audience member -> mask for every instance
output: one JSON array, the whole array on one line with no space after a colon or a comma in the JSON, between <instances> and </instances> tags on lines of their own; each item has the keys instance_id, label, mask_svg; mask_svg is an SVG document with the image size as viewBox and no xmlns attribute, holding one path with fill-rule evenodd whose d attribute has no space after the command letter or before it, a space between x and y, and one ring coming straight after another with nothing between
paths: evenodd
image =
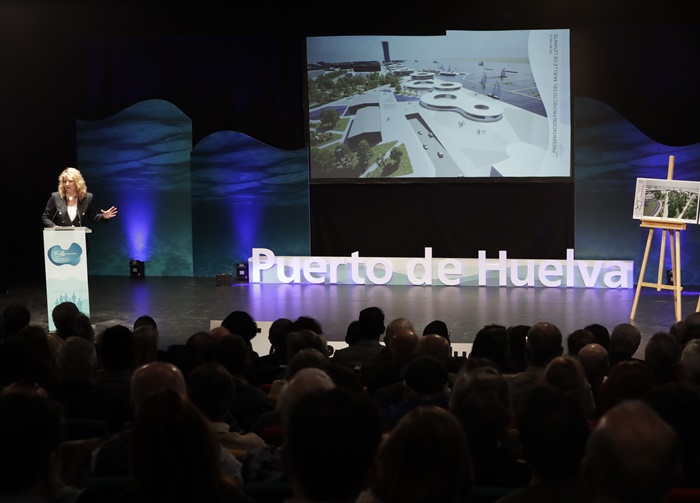
<instances>
[{"instance_id":1,"label":"audience member","mask_svg":"<svg viewBox=\"0 0 700 503\"><path fill-rule=\"evenodd\" d=\"M354 320L348 324L344 341L348 346L351 346L358 342L361 338L359 330L359 320Z\"/></svg>"},{"instance_id":2,"label":"audience member","mask_svg":"<svg viewBox=\"0 0 700 503\"><path fill-rule=\"evenodd\" d=\"M437 334L425 334L418 342L416 353L419 356L434 356L443 364L448 373L448 385L451 388L456 378L456 373L459 371L458 364L452 354L451 345L449 340Z\"/></svg>"},{"instance_id":3,"label":"audience member","mask_svg":"<svg viewBox=\"0 0 700 503\"><path fill-rule=\"evenodd\" d=\"M574 357L578 356L580 349L587 345L595 342L595 336L589 331L585 329L578 329L567 336L567 345L568 355Z\"/></svg>"},{"instance_id":4,"label":"audience member","mask_svg":"<svg viewBox=\"0 0 700 503\"><path fill-rule=\"evenodd\" d=\"M527 367L527 365L525 353L527 334L531 327L528 325L515 325L507 328L508 347L507 348L507 362L508 368L503 372L507 374L512 374L524 371Z\"/></svg>"},{"instance_id":5,"label":"audience member","mask_svg":"<svg viewBox=\"0 0 700 503\"><path fill-rule=\"evenodd\" d=\"M638 328L629 323L621 323L614 327L610 335L609 357L611 365L621 361L633 360L635 354L641 343L641 334Z\"/></svg>"},{"instance_id":6,"label":"audience member","mask_svg":"<svg viewBox=\"0 0 700 503\"><path fill-rule=\"evenodd\" d=\"M28 341L32 349L32 357L30 361L29 373L26 377L26 379L37 384L43 388L48 390L52 390L58 387L60 383L53 356L50 349L49 345L47 332L41 326L30 324L21 329L18 335Z\"/></svg>"},{"instance_id":7,"label":"audience member","mask_svg":"<svg viewBox=\"0 0 700 503\"><path fill-rule=\"evenodd\" d=\"M184 344L175 344L173 345L169 345L163 358L163 361L174 364L183 374L185 378L197 367L205 362L205 360L201 353L192 345Z\"/></svg>"},{"instance_id":8,"label":"audience member","mask_svg":"<svg viewBox=\"0 0 700 503\"><path fill-rule=\"evenodd\" d=\"M0 459L0 502L42 502L46 503L61 502L70 503L76 501L79 492L63 486L60 479L59 448L62 441L62 430L63 412L61 406L38 391L13 386L0 393Z\"/></svg>"},{"instance_id":9,"label":"audience member","mask_svg":"<svg viewBox=\"0 0 700 503\"><path fill-rule=\"evenodd\" d=\"M448 374L443 364L433 356L418 356L406 365L403 382L403 399L384 408L383 413L385 420L385 430L392 430L401 418L416 407L423 405L433 405L448 409L450 391L448 385Z\"/></svg>"},{"instance_id":10,"label":"audience member","mask_svg":"<svg viewBox=\"0 0 700 503\"><path fill-rule=\"evenodd\" d=\"M469 357L482 358L490 359L499 371L503 372L508 368L507 357L507 348L508 344L507 331L503 325L491 324L485 326L478 331L475 337Z\"/></svg>"},{"instance_id":11,"label":"audience member","mask_svg":"<svg viewBox=\"0 0 700 503\"><path fill-rule=\"evenodd\" d=\"M650 405L659 416L674 429L679 438L682 451L683 469L683 477L676 485L682 487L700 488L700 431L697 426L700 422L700 399L688 388L676 382L669 382L653 387L641 399Z\"/></svg>"},{"instance_id":12,"label":"audience member","mask_svg":"<svg viewBox=\"0 0 700 503\"><path fill-rule=\"evenodd\" d=\"M30 382L30 370L34 356L31 344L24 338L17 335L12 335L0 341L0 388L4 388L13 383L23 383Z\"/></svg>"},{"instance_id":13,"label":"audience member","mask_svg":"<svg viewBox=\"0 0 700 503\"><path fill-rule=\"evenodd\" d=\"M517 419L520 443L525 460L532 470L532 478L529 485L499 499L497 503L546 502L592 502L593 498L586 488L581 474L580 467L589 433L589 427L584 412L576 398L550 386L537 386L526 397Z\"/></svg>"},{"instance_id":14,"label":"audience member","mask_svg":"<svg viewBox=\"0 0 700 503\"><path fill-rule=\"evenodd\" d=\"M596 502L637 503L663 503L670 489L676 486L681 477L682 468L680 443L677 435L671 427L656 414L650 406L639 400L628 400L607 411L590 435L582 465L585 480Z\"/></svg>"},{"instance_id":15,"label":"audience member","mask_svg":"<svg viewBox=\"0 0 700 503\"><path fill-rule=\"evenodd\" d=\"M584 370L585 375L591 389L596 407L596 416L599 416L601 412L600 407L600 389L609 371L609 359L607 351L604 347L597 343L593 343L585 346L579 351L578 358Z\"/></svg>"},{"instance_id":16,"label":"audience member","mask_svg":"<svg viewBox=\"0 0 700 503\"><path fill-rule=\"evenodd\" d=\"M74 330L74 334L79 337L83 338L91 342L95 343L95 332L90 317L84 313L80 313L77 318L75 322ZM58 335L52 334L59 339L62 340Z\"/></svg>"},{"instance_id":17,"label":"audience member","mask_svg":"<svg viewBox=\"0 0 700 503\"><path fill-rule=\"evenodd\" d=\"M592 420L597 418L597 410L590 384L587 381L583 367L577 358L573 357L569 357L559 356L552 359L546 368L543 378L543 383L551 387L559 389L566 395L572 397L582 409L587 419Z\"/></svg>"},{"instance_id":18,"label":"audience member","mask_svg":"<svg viewBox=\"0 0 700 503\"><path fill-rule=\"evenodd\" d=\"M295 501L337 503L354 502L357 497L367 486L375 457L381 438L381 420L377 410L365 395L353 393L339 388L306 394L296 402L285 425L285 440L283 451L284 466L292 482Z\"/></svg>"},{"instance_id":19,"label":"audience member","mask_svg":"<svg viewBox=\"0 0 700 503\"><path fill-rule=\"evenodd\" d=\"M63 405L66 417L75 418L97 419L106 422L111 433L121 430L130 418L130 411L121 401L116 401L95 386L95 379L98 367L98 363L95 344L85 339L77 336L70 336L57 350L54 356L60 384L55 390L49 390L49 395Z\"/></svg>"},{"instance_id":20,"label":"audience member","mask_svg":"<svg viewBox=\"0 0 700 503\"><path fill-rule=\"evenodd\" d=\"M377 473L371 487L363 492L357 500L358 503L462 503L470 500L475 484L467 436L454 416L441 407L422 406L415 409L402 418L379 449L377 457Z\"/></svg>"},{"instance_id":21,"label":"audience member","mask_svg":"<svg viewBox=\"0 0 700 503\"><path fill-rule=\"evenodd\" d=\"M601 385L599 410L603 414L615 406L627 400L636 399L641 399L647 391L658 384L652 371L644 362L635 360L628 360L619 362L611 366L608 377Z\"/></svg>"},{"instance_id":22,"label":"audience member","mask_svg":"<svg viewBox=\"0 0 700 503\"><path fill-rule=\"evenodd\" d=\"M118 324L107 327L98 335L97 350L99 366L95 380L95 386L116 401L122 403L124 407L129 408L130 397L129 392L131 378L134 368L134 343L132 331L126 326Z\"/></svg>"},{"instance_id":23,"label":"audience member","mask_svg":"<svg viewBox=\"0 0 700 503\"><path fill-rule=\"evenodd\" d=\"M678 343L676 339L667 332L658 332L650 338L645 347L644 352L644 361L654 374L658 384L678 381L678 367L680 360L682 348Z\"/></svg>"},{"instance_id":24,"label":"audience member","mask_svg":"<svg viewBox=\"0 0 700 503\"><path fill-rule=\"evenodd\" d=\"M216 339L213 346L213 355L214 361L223 365L233 377L236 384L236 392L231 409L231 413L242 433L249 432L257 419L263 413L273 409L274 405L266 393L259 387L250 383L246 378L247 371L250 365L250 353L247 341L242 337L236 334L229 334Z\"/></svg>"},{"instance_id":25,"label":"audience member","mask_svg":"<svg viewBox=\"0 0 700 503\"><path fill-rule=\"evenodd\" d=\"M689 388L700 397L700 339L693 339L688 341L683 349L678 370L678 376L681 383Z\"/></svg>"},{"instance_id":26,"label":"audience member","mask_svg":"<svg viewBox=\"0 0 700 503\"><path fill-rule=\"evenodd\" d=\"M309 329L302 329L298 331L293 331L288 334L286 339L287 351L287 361L291 360L297 352L303 349L310 348L316 349L322 353L329 355L328 343L324 335Z\"/></svg>"},{"instance_id":27,"label":"audience member","mask_svg":"<svg viewBox=\"0 0 700 503\"><path fill-rule=\"evenodd\" d=\"M152 327L157 330L158 329L156 320L152 316L148 315L141 315L134 321L133 328L133 332L137 329L142 326L148 326Z\"/></svg>"},{"instance_id":28,"label":"audience member","mask_svg":"<svg viewBox=\"0 0 700 503\"><path fill-rule=\"evenodd\" d=\"M235 334L241 336L247 344L249 352L249 362L245 372L245 377L248 381L257 385L259 381L257 376L259 355L253 348L252 341L260 331L253 317L246 311L237 310L228 314L221 323L221 326L227 329L231 334Z\"/></svg>"},{"instance_id":29,"label":"audience member","mask_svg":"<svg viewBox=\"0 0 700 503\"><path fill-rule=\"evenodd\" d=\"M380 367L377 363L371 370L372 363L378 360L371 360L363 365L360 369L359 373L361 382L365 383L368 393L371 397L379 390L395 383L399 383L403 378L402 371L405 365L411 361L416 357L416 350L421 339L411 328L403 328L395 332L389 340L387 348L391 358ZM371 375L367 376L366 371L369 366ZM399 390L399 397L403 391Z\"/></svg>"},{"instance_id":30,"label":"audience member","mask_svg":"<svg viewBox=\"0 0 700 503\"><path fill-rule=\"evenodd\" d=\"M609 352L610 333L607 327L601 324L597 323L593 323L583 328L594 334L595 339L595 343L599 344Z\"/></svg>"},{"instance_id":31,"label":"audience member","mask_svg":"<svg viewBox=\"0 0 700 503\"><path fill-rule=\"evenodd\" d=\"M508 376L511 395L511 403L514 414L518 414L527 395L539 382L544 374L546 367L553 358L563 354L562 335L558 327L551 323L545 322L539 322L532 326L528 332L526 347L526 356L528 365L525 371Z\"/></svg>"},{"instance_id":32,"label":"audience member","mask_svg":"<svg viewBox=\"0 0 700 503\"><path fill-rule=\"evenodd\" d=\"M147 324L142 324L133 330L134 352L134 368L150 363L159 359L158 348L158 343L159 335L157 329L153 325Z\"/></svg>"},{"instance_id":33,"label":"audience member","mask_svg":"<svg viewBox=\"0 0 700 503\"><path fill-rule=\"evenodd\" d=\"M129 451L134 433L134 426L138 421L142 407L149 397L166 390L172 390L187 400L187 389L185 379L181 371L172 364L156 361L138 368L133 372L130 391L132 410L134 424L129 424L98 446L93 454L93 475L98 476L129 476L135 468L129 455ZM226 474L238 482L242 483L241 472L241 464L228 449L217 443L219 454L220 465ZM175 450L180 447L180 435L188 436L184 433L170 438L171 445L170 449L164 449L165 453ZM214 442L214 436L207 425L210 436Z\"/></svg>"},{"instance_id":34,"label":"audience member","mask_svg":"<svg viewBox=\"0 0 700 503\"><path fill-rule=\"evenodd\" d=\"M261 383L271 383L275 380L281 378L288 360L287 355L286 339L288 335L292 330L293 320L286 318L277 318L271 325L268 332L268 340L270 344L269 354L260 356L258 364L258 378Z\"/></svg>"},{"instance_id":35,"label":"audience member","mask_svg":"<svg viewBox=\"0 0 700 503\"><path fill-rule=\"evenodd\" d=\"M2 317L4 324L4 337L8 337L19 333L21 329L30 324L31 320L31 314L28 308L25 304L15 302L8 305L2 310Z\"/></svg>"},{"instance_id":36,"label":"audience member","mask_svg":"<svg viewBox=\"0 0 700 503\"><path fill-rule=\"evenodd\" d=\"M508 432L512 419L508 381L490 362L488 366L481 366L459 374L450 396L449 409L461 423L469 441L469 447L474 467L475 482L477 486L490 487L508 487L517 488L524 487L529 483L532 469L517 458L515 448L509 438Z\"/></svg>"},{"instance_id":37,"label":"audience member","mask_svg":"<svg viewBox=\"0 0 700 503\"><path fill-rule=\"evenodd\" d=\"M145 397L134 420L129 459L133 481L133 487L117 496L117 503L135 502L142 503L158 502L189 503L197 501L216 503L247 502L241 488L242 481L230 478L222 468L221 458L222 448L216 441L204 416L182 393L169 387Z\"/></svg>"},{"instance_id":38,"label":"audience member","mask_svg":"<svg viewBox=\"0 0 700 503\"><path fill-rule=\"evenodd\" d=\"M231 422L230 413L236 390L236 386L233 378L223 365L212 362L201 364L186 377L188 397L202 412L207 418L211 428L219 442L226 448L242 451L250 451L265 444L263 439L254 433L239 433L230 429Z\"/></svg>"},{"instance_id":39,"label":"audience member","mask_svg":"<svg viewBox=\"0 0 700 503\"><path fill-rule=\"evenodd\" d=\"M55 329L55 334L64 340L73 335L76 335L76 323L81 313L78 307L75 303L69 301L65 301L56 305L52 310L51 316Z\"/></svg>"},{"instance_id":40,"label":"audience member","mask_svg":"<svg viewBox=\"0 0 700 503\"><path fill-rule=\"evenodd\" d=\"M281 378L274 381L271 386L268 395L274 400L287 382L300 370L304 368L318 368L324 370L332 363L327 354L325 354L313 347L298 350L291 359L285 369L285 373Z\"/></svg>"},{"instance_id":41,"label":"audience member","mask_svg":"<svg viewBox=\"0 0 700 503\"><path fill-rule=\"evenodd\" d=\"M367 386L369 382L377 373L382 371L387 367L391 365L392 358L389 346L394 335L401 329L407 329L415 334L415 329L413 324L408 318L397 318L390 321L386 327L383 340L384 345L380 351L374 356L363 363L359 370L359 374L363 385Z\"/></svg>"},{"instance_id":42,"label":"audience member","mask_svg":"<svg viewBox=\"0 0 700 503\"><path fill-rule=\"evenodd\" d=\"M333 381L323 369L310 367L301 370L285 383L276 400L275 419L270 424L280 429L282 437L294 406L301 398L307 394L321 390L327 390L337 387ZM252 450L244 460L242 470L243 478L246 483L257 482L272 482L289 480L283 468L282 460L281 441L277 445L270 443Z\"/></svg>"},{"instance_id":43,"label":"audience member","mask_svg":"<svg viewBox=\"0 0 700 503\"><path fill-rule=\"evenodd\" d=\"M334 353L333 359L335 363L346 365L351 368L359 370L363 363L369 360L375 356L381 351L383 347L379 340L385 329L384 323L385 319L384 312L378 307L369 307L362 310L359 315L358 322L358 330L360 334L360 340L354 345L339 350Z\"/></svg>"},{"instance_id":44,"label":"audience member","mask_svg":"<svg viewBox=\"0 0 700 503\"><path fill-rule=\"evenodd\" d=\"M700 339L700 310L690 314L685 318L685 328L684 332L685 342L696 339Z\"/></svg>"},{"instance_id":45,"label":"audience member","mask_svg":"<svg viewBox=\"0 0 700 503\"><path fill-rule=\"evenodd\" d=\"M436 334L441 336L450 341L450 332L447 325L444 321L440 320L434 320L427 324L423 331L422 335Z\"/></svg>"}]
</instances>

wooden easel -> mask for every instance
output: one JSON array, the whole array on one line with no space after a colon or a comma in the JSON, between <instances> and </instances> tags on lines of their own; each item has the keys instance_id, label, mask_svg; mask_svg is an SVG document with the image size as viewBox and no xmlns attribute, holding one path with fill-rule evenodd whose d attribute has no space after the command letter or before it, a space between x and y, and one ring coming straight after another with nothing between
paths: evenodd
<instances>
[{"instance_id":1,"label":"wooden easel","mask_svg":"<svg viewBox=\"0 0 700 503\"><path fill-rule=\"evenodd\" d=\"M676 321L681 321L681 294L682 290L681 273L680 232L686 229L685 223L642 220L640 227L649 228L649 232L632 309L630 319L634 319L642 287L653 287L658 291L665 290L673 290ZM655 228L662 231L658 274L656 283L644 282L645 272ZM667 234L669 238L672 266L673 285L663 284L664 255ZM669 180L673 180L674 156L669 156L668 175ZM700 308L700 298L697 306Z\"/></svg>"}]
</instances>

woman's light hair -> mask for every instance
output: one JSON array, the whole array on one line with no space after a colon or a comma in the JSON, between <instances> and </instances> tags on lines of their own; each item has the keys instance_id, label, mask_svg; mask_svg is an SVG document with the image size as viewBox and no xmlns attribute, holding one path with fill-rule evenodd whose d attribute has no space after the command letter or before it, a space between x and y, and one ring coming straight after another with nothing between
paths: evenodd
<instances>
[{"instance_id":1,"label":"woman's light hair","mask_svg":"<svg viewBox=\"0 0 700 503\"><path fill-rule=\"evenodd\" d=\"M64 180L66 179L73 180L76 185L76 190L79 200L83 200L87 192L87 189L85 181L80 171L72 167L68 167L62 171L58 178L59 183L58 186L58 190L61 197L65 197L65 193Z\"/></svg>"}]
</instances>

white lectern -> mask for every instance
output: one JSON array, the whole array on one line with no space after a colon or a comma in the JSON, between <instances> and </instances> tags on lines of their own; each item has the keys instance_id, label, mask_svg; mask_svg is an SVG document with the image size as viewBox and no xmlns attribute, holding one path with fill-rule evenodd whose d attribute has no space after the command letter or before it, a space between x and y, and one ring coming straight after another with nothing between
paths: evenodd
<instances>
[{"instance_id":1,"label":"white lectern","mask_svg":"<svg viewBox=\"0 0 700 503\"><path fill-rule=\"evenodd\" d=\"M50 331L55 331L55 326L52 319L52 312L55 306L63 302L74 302L81 313L90 316L87 263L86 234L92 231L86 227L54 227L44 229L44 250L47 297L48 321Z\"/></svg>"}]
</instances>

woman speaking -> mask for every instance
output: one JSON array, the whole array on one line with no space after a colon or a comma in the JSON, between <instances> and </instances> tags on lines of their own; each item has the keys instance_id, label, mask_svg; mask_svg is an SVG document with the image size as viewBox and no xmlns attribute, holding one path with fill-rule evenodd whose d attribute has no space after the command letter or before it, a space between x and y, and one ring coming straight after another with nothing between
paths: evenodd
<instances>
[{"instance_id":1,"label":"woman speaking","mask_svg":"<svg viewBox=\"0 0 700 503\"><path fill-rule=\"evenodd\" d=\"M58 178L58 191L53 193L47 203L42 219L44 227L60 227L71 226L80 227L85 226L89 222L105 222L117 215L117 208L113 206L106 210L97 211L92 202L93 194L87 191L86 183L79 170L69 167L62 171Z\"/></svg>"}]
</instances>

